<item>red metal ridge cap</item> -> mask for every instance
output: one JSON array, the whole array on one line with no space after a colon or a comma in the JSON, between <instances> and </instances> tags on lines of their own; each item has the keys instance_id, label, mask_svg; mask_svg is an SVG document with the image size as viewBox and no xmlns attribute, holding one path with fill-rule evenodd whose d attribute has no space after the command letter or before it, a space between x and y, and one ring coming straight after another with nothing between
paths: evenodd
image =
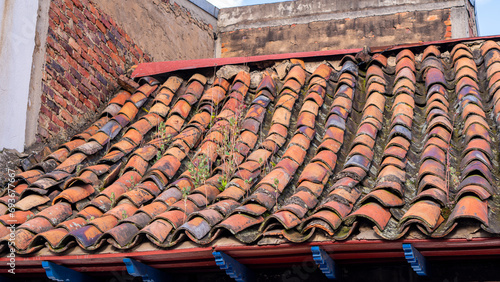
<instances>
[{"instance_id":1,"label":"red metal ridge cap","mask_svg":"<svg viewBox=\"0 0 500 282\"><path fill-rule=\"evenodd\" d=\"M240 64L267 61L276 61L294 58L309 58L329 56L355 54L363 50L363 48L357 48L353 49L331 50L292 53L265 55L242 57L216 58L212 58L188 60L158 62L140 63L130 77L136 78L172 72L179 70L185 70L236 64ZM478 40L483 40L500 39L500 34L493 36L489 36L453 39L425 42L394 45L388 46L370 47L370 52L375 53L397 50L416 47L423 47L431 45L438 45L462 42L468 42Z\"/></svg>"},{"instance_id":2,"label":"red metal ridge cap","mask_svg":"<svg viewBox=\"0 0 500 282\"><path fill-rule=\"evenodd\" d=\"M159 62L141 63L134 71L131 77L135 78L171 72L173 71L194 69L235 64L242 64L246 63L267 61L282 60L293 58L304 58L339 55L355 54L363 50L361 47L357 49L333 50L292 53L291 53L242 57L212 58L188 60L172 61Z\"/></svg>"}]
</instances>

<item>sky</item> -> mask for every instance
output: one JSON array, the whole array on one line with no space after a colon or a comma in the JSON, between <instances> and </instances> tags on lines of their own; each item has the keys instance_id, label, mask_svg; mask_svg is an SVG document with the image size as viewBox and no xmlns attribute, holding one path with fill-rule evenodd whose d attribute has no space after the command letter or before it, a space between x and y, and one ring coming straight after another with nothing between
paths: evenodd
<instances>
[{"instance_id":1,"label":"sky","mask_svg":"<svg viewBox=\"0 0 500 282\"><path fill-rule=\"evenodd\" d=\"M500 19L498 18L500 9L500 1L496 0L476 0L476 4L477 16L479 27L479 31L481 36L494 35L500 35Z\"/></svg>"},{"instance_id":2,"label":"sky","mask_svg":"<svg viewBox=\"0 0 500 282\"><path fill-rule=\"evenodd\" d=\"M479 36L500 35L500 21L499 17L500 7L500 0L476 0L477 17L479 28ZM266 3L282 2L285 0L216 0L206 0L209 2L220 8L251 5Z\"/></svg>"}]
</instances>

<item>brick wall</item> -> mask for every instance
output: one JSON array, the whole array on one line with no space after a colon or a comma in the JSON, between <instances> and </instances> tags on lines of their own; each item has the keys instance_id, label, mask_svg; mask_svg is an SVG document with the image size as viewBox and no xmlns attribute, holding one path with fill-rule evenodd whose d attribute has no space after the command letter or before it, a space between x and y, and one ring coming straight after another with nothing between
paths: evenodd
<instances>
[{"instance_id":1,"label":"brick wall","mask_svg":"<svg viewBox=\"0 0 500 282\"><path fill-rule=\"evenodd\" d=\"M73 127L81 122L89 112L93 112L118 88L117 81L118 76L125 73L128 68L141 62L151 61L150 55L144 53L116 23L113 19L98 9L96 5L86 0L51 0L49 14L49 23L42 88L41 105L39 116L37 134L37 141L46 141L58 136L63 136Z\"/></svg>"},{"instance_id":2,"label":"brick wall","mask_svg":"<svg viewBox=\"0 0 500 282\"><path fill-rule=\"evenodd\" d=\"M444 22L446 26L446 32L444 36L444 39L451 39L452 37L451 19L451 15L449 15L447 20Z\"/></svg>"}]
</instances>

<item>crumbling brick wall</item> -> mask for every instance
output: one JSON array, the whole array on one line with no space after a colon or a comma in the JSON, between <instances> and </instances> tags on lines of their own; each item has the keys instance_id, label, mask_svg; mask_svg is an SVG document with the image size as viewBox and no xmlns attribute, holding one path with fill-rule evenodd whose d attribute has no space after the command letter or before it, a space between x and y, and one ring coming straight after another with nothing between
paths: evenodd
<instances>
[{"instance_id":1,"label":"crumbling brick wall","mask_svg":"<svg viewBox=\"0 0 500 282\"><path fill-rule=\"evenodd\" d=\"M37 141L46 141L58 136L64 136L71 128L77 126L79 121L90 112L94 112L117 88L117 78L133 65L151 60L150 56L141 50L116 22L103 12L94 4L86 0L52 0L50 4L48 33L46 44L45 64L43 74L41 104L37 132Z\"/></svg>"}]
</instances>

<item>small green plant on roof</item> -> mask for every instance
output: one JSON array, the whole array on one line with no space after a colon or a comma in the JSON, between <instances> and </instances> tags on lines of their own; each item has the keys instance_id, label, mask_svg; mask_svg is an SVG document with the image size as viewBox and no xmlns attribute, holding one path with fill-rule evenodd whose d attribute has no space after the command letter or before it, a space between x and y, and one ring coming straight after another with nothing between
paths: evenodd
<instances>
[{"instance_id":1,"label":"small green plant on roof","mask_svg":"<svg viewBox=\"0 0 500 282\"><path fill-rule=\"evenodd\" d=\"M134 177L132 174L129 181L131 185L130 186L129 188L128 186L128 191L130 191L134 189L138 184L139 183L134 183Z\"/></svg>"},{"instance_id":2,"label":"small green plant on roof","mask_svg":"<svg viewBox=\"0 0 500 282\"><path fill-rule=\"evenodd\" d=\"M166 129L166 125L164 121L161 121L158 125L156 135L156 137L159 143L159 149L157 152L156 161L157 161L162 157L166 150L170 141L171 141L171 134L168 134Z\"/></svg>"},{"instance_id":3,"label":"small green plant on roof","mask_svg":"<svg viewBox=\"0 0 500 282\"><path fill-rule=\"evenodd\" d=\"M253 179L254 178L250 177L249 178L244 180L245 183L248 184L252 183Z\"/></svg>"},{"instance_id":4,"label":"small green plant on roof","mask_svg":"<svg viewBox=\"0 0 500 282\"><path fill-rule=\"evenodd\" d=\"M122 219L126 219L128 216L127 212L124 210L122 212Z\"/></svg>"},{"instance_id":5,"label":"small green plant on roof","mask_svg":"<svg viewBox=\"0 0 500 282\"><path fill-rule=\"evenodd\" d=\"M187 198L187 197L190 193L191 187L183 187L181 191L182 193L182 197L186 202Z\"/></svg>"},{"instance_id":6,"label":"small green plant on roof","mask_svg":"<svg viewBox=\"0 0 500 282\"><path fill-rule=\"evenodd\" d=\"M83 164L79 164L76 168L76 175L79 175L83 167L84 167Z\"/></svg>"},{"instance_id":7,"label":"small green plant on roof","mask_svg":"<svg viewBox=\"0 0 500 282\"><path fill-rule=\"evenodd\" d=\"M221 191L224 191L231 179L231 178L238 168L240 160L238 160L239 156L240 156L238 148L239 137L242 130L242 124L244 110L247 106L240 106L234 115L227 119L227 122L221 122L221 126L219 132L222 136L222 141L217 143L217 153L219 157L220 164L218 168L221 170L221 175L218 180L221 185L217 188Z\"/></svg>"},{"instance_id":8,"label":"small green plant on roof","mask_svg":"<svg viewBox=\"0 0 500 282\"><path fill-rule=\"evenodd\" d=\"M198 187L204 184L206 180L210 177L211 171L209 161L207 156L203 154L199 154L194 157L187 165L188 170L190 174L192 182L195 187Z\"/></svg>"},{"instance_id":9,"label":"small green plant on roof","mask_svg":"<svg viewBox=\"0 0 500 282\"><path fill-rule=\"evenodd\" d=\"M212 127L215 121L215 117L216 117L215 113L211 113L210 121L209 126L209 128L213 128Z\"/></svg>"},{"instance_id":10,"label":"small green plant on roof","mask_svg":"<svg viewBox=\"0 0 500 282\"><path fill-rule=\"evenodd\" d=\"M183 187L181 191L182 193L182 198L184 202L184 221L186 220L187 216L187 199L190 193L191 189L191 187L189 186L187 187Z\"/></svg>"},{"instance_id":11,"label":"small green plant on roof","mask_svg":"<svg viewBox=\"0 0 500 282\"><path fill-rule=\"evenodd\" d=\"M115 202L116 198L115 200L115 194L116 193L112 192L110 197L111 205L112 206L114 206Z\"/></svg>"},{"instance_id":12,"label":"small green plant on roof","mask_svg":"<svg viewBox=\"0 0 500 282\"><path fill-rule=\"evenodd\" d=\"M100 179L98 186L97 184L96 188L98 192L101 192L106 188L104 187L105 185L104 181L101 181Z\"/></svg>"},{"instance_id":13,"label":"small green plant on roof","mask_svg":"<svg viewBox=\"0 0 500 282\"><path fill-rule=\"evenodd\" d=\"M279 194L278 186L280 182L279 179L275 178L274 180L273 187L275 189L276 195L275 205L275 209L278 209L278 192Z\"/></svg>"},{"instance_id":14,"label":"small green plant on roof","mask_svg":"<svg viewBox=\"0 0 500 282\"><path fill-rule=\"evenodd\" d=\"M220 186L218 187L219 191L223 192L227 186L228 182L228 181L225 177L224 179L221 175L218 180L219 180Z\"/></svg>"}]
</instances>

